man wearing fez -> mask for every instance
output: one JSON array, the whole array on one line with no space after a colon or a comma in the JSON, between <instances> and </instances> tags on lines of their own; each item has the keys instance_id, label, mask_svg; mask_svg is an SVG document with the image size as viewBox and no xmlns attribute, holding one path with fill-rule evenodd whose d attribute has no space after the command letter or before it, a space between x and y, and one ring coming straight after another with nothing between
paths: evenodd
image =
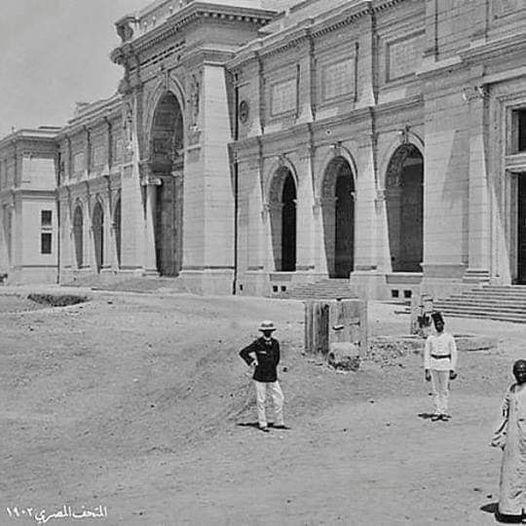
<instances>
[{"instance_id":1,"label":"man wearing fez","mask_svg":"<svg viewBox=\"0 0 526 526\"><path fill-rule=\"evenodd\" d=\"M287 429L284 424L283 415L283 410L284 396L278 381L277 374L277 367L280 360L280 349L279 342L271 336L276 329L272 321L266 320L261 322L259 329L263 336L255 340L249 345L240 351L241 358L250 366L254 368L253 378L256 394L256 399L259 429L264 432L268 432L269 429L265 411L265 406L267 389L271 392L275 413L275 419L273 427L280 429Z\"/></svg>"},{"instance_id":2,"label":"man wearing fez","mask_svg":"<svg viewBox=\"0 0 526 526\"><path fill-rule=\"evenodd\" d=\"M444 320L440 312L435 312L431 314L435 328L435 334L430 334L426 341L424 353L424 359L425 377L426 381L431 381L434 393L435 411L431 419L433 421L441 420L446 421L451 418L448 411L449 381L455 379L457 375L455 371L457 363L457 349L455 341L452 335L448 332L444 330Z\"/></svg>"}]
</instances>

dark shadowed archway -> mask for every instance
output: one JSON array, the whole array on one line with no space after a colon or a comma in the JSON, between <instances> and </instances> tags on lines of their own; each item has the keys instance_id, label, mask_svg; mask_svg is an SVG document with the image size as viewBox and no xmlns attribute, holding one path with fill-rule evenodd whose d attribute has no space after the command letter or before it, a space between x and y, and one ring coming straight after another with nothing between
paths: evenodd
<instances>
[{"instance_id":1,"label":"dark shadowed archway","mask_svg":"<svg viewBox=\"0 0 526 526\"><path fill-rule=\"evenodd\" d=\"M423 258L423 188L424 176L422 155L416 146L408 143L399 147L392 156L387 170L385 194L392 270L394 272L422 272L421 265Z\"/></svg>"},{"instance_id":2,"label":"dark shadowed archway","mask_svg":"<svg viewBox=\"0 0 526 526\"><path fill-rule=\"evenodd\" d=\"M83 214L81 206L77 205L74 212L73 225L73 235L75 251L76 263L78 269L82 268L83 264Z\"/></svg>"},{"instance_id":3,"label":"dark shadowed archway","mask_svg":"<svg viewBox=\"0 0 526 526\"><path fill-rule=\"evenodd\" d=\"M152 123L150 147L150 169L153 175L160 180L161 184L156 188L155 242L157 269L160 274L166 276L177 276L182 266L182 200L183 196L182 177L176 177L178 171L182 173L184 161L184 135L183 114L179 103L175 95L167 91L158 102L154 114Z\"/></svg>"},{"instance_id":4,"label":"dark shadowed archway","mask_svg":"<svg viewBox=\"0 0 526 526\"><path fill-rule=\"evenodd\" d=\"M122 235L121 218L121 198L119 197L116 203L114 208L113 219L113 227L116 253L117 257L117 261L119 268L121 265L121 239Z\"/></svg>"},{"instance_id":5,"label":"dark shadowed archway","mask_svg":"<svg viewBox=\"0 0 526 526\"><path fill-rule=\"evenodd\" d=\"M334 278L348 278L354 267L354 250L355 226L354 221L355 207L354 202L355 190L353 173L347 160L342 157L336 157L329 164L324 175L322 190L322 212L324 231L324 239L329 277Z\"/></svg>"},{"instance_id":6,"label":"dark shadowed archway","mask_svg":"<svg viewBox=\"0 0 526 526\"><path fill-rule=\"evenodd\" d=\"M100 273L104 263L104 212L101 204L98 200L93 208L92 226L95 255L96 270Z\"/></svg>"},{"instance_id":7,"label":"dark shadowed archway","mask_svg":"<svg viewBox=\"0 0 526 526\"><path fill-rule=\"evenodd\" d=\"M295 180L290 170L285 167L281 167L275 174L271 185L269 201L273 251L276 271L290 272L296 270L297 219L296 204L297 192Z\"/></svg>"}]
</instances>

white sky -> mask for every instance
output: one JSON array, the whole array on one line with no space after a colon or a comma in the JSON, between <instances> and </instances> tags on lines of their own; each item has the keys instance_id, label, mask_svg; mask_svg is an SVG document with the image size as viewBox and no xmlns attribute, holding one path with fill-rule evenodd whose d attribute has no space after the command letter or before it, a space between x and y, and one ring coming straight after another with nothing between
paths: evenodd
<instances>
[{"instance_id":1,"label":"white sky","mask_svg":"<svg viewBox=\"0 0 526 526\"><path fill-rule=\"evenodd\" d=\"M116 90L122 74L122 68L112 63L108 54L120 42L113 25L116 20L125 14L147 6L150 0L0 0L1 7L0 20L0 138L9 133L14 125L17 129L44 125L63 125L72 115L76 101L92 101L111 96Z\"/></svg>"}]
</instances>

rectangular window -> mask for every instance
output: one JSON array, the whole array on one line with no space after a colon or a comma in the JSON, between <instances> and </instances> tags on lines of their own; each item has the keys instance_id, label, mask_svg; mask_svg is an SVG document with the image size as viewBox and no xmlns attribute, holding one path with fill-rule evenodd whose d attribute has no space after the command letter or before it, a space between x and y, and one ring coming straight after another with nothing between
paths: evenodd
<instances>
[{"instance_id":1,"label":"rectangular window","mask_svg":"<svg viewBox=\"0 0 526 526\"><path fill-rule=\"evenodd\" d=\"M41 235L41 254L51 254L52 252L52 234L48 232L42 232Z\"/></svg>"},{"instance_id":2,"label":"rectangular window","mask_svg":"<svg viewBox=\"0 0 526 526\"><path fill-rule=\"evenodd\" d=\"M41 226L44 227L51 227L52 225L52 211L50 210L42 210L41 213Z\"/></svg>"},{"instance_id":3,"label":"rectangular window","mask_svg":"<svg viewBox=\"0 0 526 526\"><path fill-rule=\"evenodd\" d=\"M517 111L517 120L518 148L518 152L526 152L526 109L522 109Z\"/></svg>"}]
</instances>

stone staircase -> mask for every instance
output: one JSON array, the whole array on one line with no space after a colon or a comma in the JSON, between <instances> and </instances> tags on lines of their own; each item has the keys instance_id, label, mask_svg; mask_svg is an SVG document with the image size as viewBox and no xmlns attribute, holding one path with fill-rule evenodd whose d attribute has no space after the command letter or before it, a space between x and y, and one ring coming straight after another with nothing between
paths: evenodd
<instances>
[{"instance_id":1,"label":"stone staircase","mask_svg":"<svg viewBox=\"0 0 526 526\"><path fill-rule=\"evenodd\" d=\"M293 285L285 292L280 293L274 297L285 299L296 299L300 300L319 299L355 298L357 297L350 286L348 279L325 279L310 283L304 283Z\"/></svg>"},{"instance_id":2,"label":"stone staircase","mask_svg":"<svg viewBox=\"0 0 526 526\"><path fill-rule=\"evenodd\" d=\"M526 323L526 285L496 286L487 285L482 287L451 296L445 299L434 300L434 308L450 316L480 318L521 323Z\"/></svg>"}]
</instances>

